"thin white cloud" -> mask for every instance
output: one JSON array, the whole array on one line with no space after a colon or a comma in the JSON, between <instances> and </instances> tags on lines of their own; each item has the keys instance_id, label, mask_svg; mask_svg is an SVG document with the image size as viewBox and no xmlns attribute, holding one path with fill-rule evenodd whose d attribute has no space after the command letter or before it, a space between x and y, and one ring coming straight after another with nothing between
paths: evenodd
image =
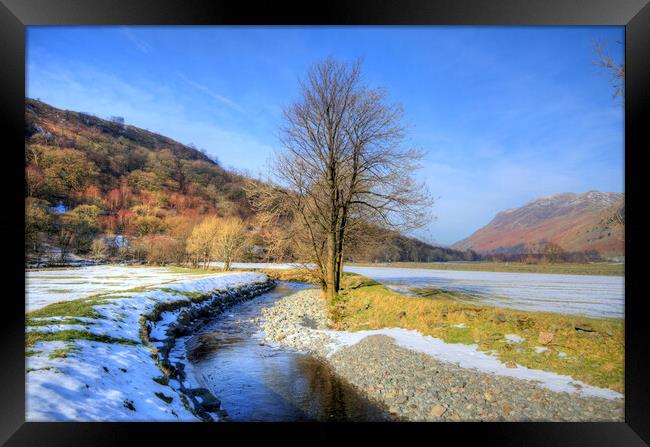
<instances>
[{"instance_id":1,"label":"thin white cloud","mask_svg":"<svg viewBox=\"0 0 650 447\"><path fill-rule=\"evenodd\" d=\"M176 91L163 84L143 86L83 64L65 65L51 63L46 65L30 64L28 79L28 94L32 97L37 97L57 107L86 112L102 117L117 115L125 117L127 123L154 131L184 143L194 142L198 146L206 149L209 154L216 155L225 166L233 165L240 169L255 170L259 164L256 160L263 157L272 150L271 146L249 132L233 127L220 125L196 109L186 109L179 104ZM242 153L250 156L242 157Z\"/></svg>"},{"instance_id":2,"label":"thin white cloud","mask_svg":"<svg viewBox=\"0 0 650 447\"><path fill-rule=\"evenodd\" d=\"M145 54L151 53L152 49L151 45L144 40L138 37L128 28L123 28L122 30L124 34L133 44L137 50Z\"/></svg>"},{"instance_id":3,"label":"thin white cloud","mask_svg":"<svg viewBox=\"0 0 650 447\"><path fill-rule=\"evenodd\" d=\"M185 81L186 83L210 97L218 102L223 104L239 112L243 112L242 107L233 101L228 98L218 94L210 89L210 88L204 85L194 81L188 78L181 73L177 73L179 77Z\"/></svg>"}]
</instances>

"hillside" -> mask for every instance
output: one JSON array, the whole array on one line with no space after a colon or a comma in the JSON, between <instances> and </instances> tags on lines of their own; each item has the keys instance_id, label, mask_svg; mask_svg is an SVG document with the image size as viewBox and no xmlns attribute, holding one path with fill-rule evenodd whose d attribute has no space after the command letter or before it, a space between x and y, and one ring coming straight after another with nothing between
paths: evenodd
<instances>
[{"instance_id":1,"label":"hillside","mask_svg":"<svg viewBox=\"0 0 650 447\"><path fill-rule=\"evenodd\" d=\"M137 194L143 191L151 191L181 200L178 194L194 198L188 204L190 208L208 208L215 207L228 214L247 214L250 210L242 194L243 177L220 167L218 162L195 148L184 145L164 136L125 124L120 117L106 120L87 114L58 109L36 100L26 99L26 166L33 169L28 170L28 187L33 188L29 193L50 200L60 200L67 205L74 205L89 187L97 186L103 194L127 185ZM54 172L62 158L71 163L66 173ZM85 168L82 176L70 170L81 165ZM179 207L173 202L170 207Z\"/></svg>"},{"instance_id":2,"label":"hillside","mask_svg":"<svg viewBox=\"0 0 650 447\"><path fill-rule=\"evenodd\" d=\"M34 99L26 99L25 157L26 233L26 252L29 258L52 258L52 254L70 260L77 256L118 259L136 259L154 262L181 262L185 257L185 242L195 226L207 215L241 218L249 225L249 248L244 260L264 259L264 240L259 236L254 213L248 202L243 186L251 179L243 175L222 168L217 161L194 147L182 144L169 138L125 123L123 118L102 119L92 115L59 109ZM370 251L350 247L349 254L356 259L385 261L452 260L466 259L466 254L454 250L438 248L418 240L383 231L384 243ZM233 148L216 148L225 151Z\"/></svg>"},{"instance_id":3,"label":"hillside","mask_svg":"<svg viewBox=\"0 0 650 447\"><path fill-rule=\"evenodd\" d=\"M518 208L506 210L498 213L490 223L467 238L456 243L451 247L461 250L471 249L481 253L526 253L538 247L553 244L568 252L587 252L594 251L607 257L624 255L624 217L625 213L624 194L592 191L584 193L564 193L535 199Z\"/></svg>"}]
</instances>

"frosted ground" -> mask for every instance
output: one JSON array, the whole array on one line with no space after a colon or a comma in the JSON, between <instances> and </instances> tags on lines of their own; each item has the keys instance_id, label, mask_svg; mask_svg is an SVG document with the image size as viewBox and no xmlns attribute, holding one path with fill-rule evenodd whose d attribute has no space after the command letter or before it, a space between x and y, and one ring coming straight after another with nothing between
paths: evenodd
<instances>
[{"instance_id":1,"label":"frosted ground","mask_svg":"<svg viewBox=\"0 0 650 447\"><path fill-rule=\"evenodd\" d=\"M35 271L26 272L26 312L34 310L55 302L64 301L90 296L99 293L117 292L148 285L157 285L188 277L187 273L177 273L165 268L107 265L77 268ZM201 274L192 277L200 278Z\"/></svg>"},{"instance_id":2,"label":"frosted ground","mask_svg":"<svg viewBox=\"0 0 650 447\"><path fill-rule=\"evenodd\" d=\"M524 273L464 271L377 267L357 267L347 266L345 271L361 274L402 292L407 292L413 288L436 288L463 293L473 298L471 302L530 311L545 311L596 317L624 318L624 276L600 276Z\"/></svg>"},{"instance_id":3,"label":"frosted ground","mask_svg":"<svg viewBox=\"0 0 650 447\"><path fill-rule=\"evenodd\" d=\"M28 326L27 331L52 332L67 330L79 330L99 336L108 336L118 339L114 342L103 342L79 339L68 341L39 341L29 348L30 352L26 359L26 420L31 421L197 421L196 417L186 408L174 386L167 386L154 381L163 374L152 358L152 352L140 339L140 316L151 311L157 303L188 300L183 292L207 293L265 281L267 276L257 273L214 273L208 278L176 279L162 287L155 285L140 291L105 294L106 303L94 306L100 318L75 318L79 324L63 324L61 317L45 318L42 326ZM163 313L161 321L155 324L152 333L155 337L164 334L168 325L176 319L181 309ZM56 353L65 349L68 353L62 357Z\"/></svg>"}]
</instances>

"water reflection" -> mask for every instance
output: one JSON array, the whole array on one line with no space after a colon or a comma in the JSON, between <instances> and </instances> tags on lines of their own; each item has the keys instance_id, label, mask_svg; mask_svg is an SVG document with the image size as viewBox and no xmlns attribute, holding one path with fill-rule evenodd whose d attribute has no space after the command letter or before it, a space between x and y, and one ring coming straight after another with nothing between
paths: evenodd
<instances>
[{"instance_id":1,"label":"water reflection","mask_svg":"<svg viewBox=\"0 0 650 447\"><path fill-rule=\"evenodd\" d=\"M193 374L198 381L220 399L231 421L374 421L389 420L388 414L381 408L364 398L350 385L338 379L325 363L309 355L289 350L275 348L262 343L262 335L257 327L251 320L259 315L262 308L273 304L277 299L295 292L301 285L281 283L272 291L248 302L240 304L223 314L188 342L188 357L191 361Z\"/></svg>"}]
</instances>

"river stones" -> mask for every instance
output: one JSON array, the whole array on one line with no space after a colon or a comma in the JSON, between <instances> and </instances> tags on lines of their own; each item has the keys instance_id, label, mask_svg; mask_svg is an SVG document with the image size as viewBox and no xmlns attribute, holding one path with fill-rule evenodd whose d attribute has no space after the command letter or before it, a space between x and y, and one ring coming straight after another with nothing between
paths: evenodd
<instances>
[{"instance_id":1,"label":"river stones","mask_svg":"<svg viewBox=\"0 0 650 447\"><path fill-rule=\"evenodd\" d=\"M327 361L335 373L354 386L369 399L386 406L395 420L422 421L623 421L623 401L581 397L576 394L554 392L528 381L466 369L396 345L393 339L384 335L372 335L351 346L331 352L329 337L303 322L313 320L319 328L328 324L325 306L318 290L301 291L277 301L274 306L263 310L259 323L266 336L266 342L276 342L311 353ZM514 362L506 362L505 367L517 368Z\"/></svg>"}]
</instances>

